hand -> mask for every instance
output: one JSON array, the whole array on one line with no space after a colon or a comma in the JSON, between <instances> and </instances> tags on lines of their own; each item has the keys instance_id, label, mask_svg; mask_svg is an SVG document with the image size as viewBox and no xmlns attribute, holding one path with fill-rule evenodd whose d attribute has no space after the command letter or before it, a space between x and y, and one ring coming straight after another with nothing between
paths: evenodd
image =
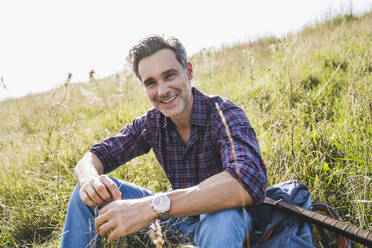
<instances>
[{"instance_id":1,"label":"hand","mask_svg":"<svg viewBox=\"0 0 372 248\"><path fill-rule=\"evenodd\" d=\"M147 198L124 200L120 200L114 201L110 203L99 211L98 217L96 217L95 222L95 227L97 232L103 237L108 233L109 233L107 240L109 243L114 241L120 237L135 233L145 228L150 225L151 221L156 218L156 212L152 209L151 204L151 197L145 197Z\"/></svg>"},{"instance_id":2,"label":"hand","mask_svg":"<svg viewBox=\"0 0 372 248\"><path fill-rule=\"evenodd\" d=\"M86 181L80 182L80 187L81 187L79 192L81 200L87 205L93 207L98 207L107 204L111 200L121 200L121 193L118 187L115 182L113 182L110 178L105 175L100 175L102 176L92 178Z\"/></svg>"}]
</instances>

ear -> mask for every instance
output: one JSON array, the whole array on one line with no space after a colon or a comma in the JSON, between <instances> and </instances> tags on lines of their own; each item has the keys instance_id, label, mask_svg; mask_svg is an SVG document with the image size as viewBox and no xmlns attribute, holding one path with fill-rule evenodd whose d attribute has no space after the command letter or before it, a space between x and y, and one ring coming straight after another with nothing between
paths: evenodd
<instances>
[{"instance_id":1,"label":"ear","mask_svg":"<svg viewBox=\"0 0 372 248\"><path fill-rule=\"evenodd\" d=\"M186 70L187 70L187 76L189 80L192 80L193 76L193 68L191 62L188 62Z\"/></svg>"}]
</instances>

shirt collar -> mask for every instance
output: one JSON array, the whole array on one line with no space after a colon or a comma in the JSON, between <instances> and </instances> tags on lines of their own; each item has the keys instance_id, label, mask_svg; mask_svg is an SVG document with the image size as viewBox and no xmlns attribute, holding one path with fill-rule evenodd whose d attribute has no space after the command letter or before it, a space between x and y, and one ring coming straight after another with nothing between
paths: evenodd
<instances>
[{"instance_id":1,"label":"shirt collar","mask_svg":"<svg viewBox=\"0 0 372 248\"><path fill-rule=\"evenodd\" d=\"M207 124L207 96L194 87L193 86L192 91L194 97L191 123L193 125L206 126Z\"/></svg>"},{"instance_id":2,"label":"shirt collar","mask_svg":"<svg viewBox=\"0 0 372 248\"><path fill-rule=\"evenodd\" d=\"M193 100L193 104L191 121L191 125L207 126L207 96L194 87L192 87ZM174 125L170 118L165 116L161 113L162 119L163 119L163 123L162 127L165 128L169 125Z\"/></svg>"}]
</instances>

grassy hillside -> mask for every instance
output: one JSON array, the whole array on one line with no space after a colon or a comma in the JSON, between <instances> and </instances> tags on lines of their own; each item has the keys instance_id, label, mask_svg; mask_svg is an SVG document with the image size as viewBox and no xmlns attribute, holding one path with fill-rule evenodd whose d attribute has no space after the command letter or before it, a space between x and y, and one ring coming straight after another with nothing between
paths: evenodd
<instances>
[{"instance_id":1,"label":"grassy hillside","mask_svg":"<svg viewBox=\"0 0 372 248\"><path fill-rule=\"evenodd\" d=\"M368 230L372 230L372 60L372 12L361 17L342 16L306 29L295 35L281 39L267 38L220 49L204 49L189 59L194 63L195 77L193 84L207 94L228 97L243 108L256 131L265 163L268 169L269 186L288 179L298 179L308 186L315 201L322 201L335 207L345 221ZM89 147L111 135L115 135L121 127L131 122L133 118L146 112L150 107L139 83L129 72L125 72L103 79L92 78L90 82L70 85L67 81L64 86L46 93L0 102L0 247L56 247L59 243L69 196L75 185L72 172L75 165ZM117 170L113 175L156 191L167 190L168 183L154 156L150 153L134 160Z\"/></svg>"}]
</instances>

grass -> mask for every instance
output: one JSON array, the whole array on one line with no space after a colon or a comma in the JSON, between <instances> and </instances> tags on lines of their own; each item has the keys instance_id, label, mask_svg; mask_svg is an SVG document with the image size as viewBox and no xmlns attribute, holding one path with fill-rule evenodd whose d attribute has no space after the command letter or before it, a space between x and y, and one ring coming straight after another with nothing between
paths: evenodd
<instances>
[{"instance_id":1,"label":"grass","mask_svg":"<svg viewBox=\"0 0 372 248\"><path fill-rule=\"evenodd\" d=\"M254 42L238 44L220 49L204 49L190 58L194 65L195 75L194 85L207 94L226 96L244 109L257 134L264 160L268 170L269 186L288 179L297 179L307 185L315 201L320 201L332 205L345 221L367 230L372 230L372 143L372 19L372 12L360 17L350 15L340 16L281 39L264 38ZM127 71L98 80L92 71L90 83L70 84L68 77L65 85L46 93L27 96L23 98L6 100L0 103L0 247L56 247L59 243L69 196L74 188L73 167L90 146L117 132L136 117L143 114L151 107L136 79ZM133 160L111 174L156 191L166 190L169 185L153 154L149 154Z\"/></svg>"}]
</instances>

